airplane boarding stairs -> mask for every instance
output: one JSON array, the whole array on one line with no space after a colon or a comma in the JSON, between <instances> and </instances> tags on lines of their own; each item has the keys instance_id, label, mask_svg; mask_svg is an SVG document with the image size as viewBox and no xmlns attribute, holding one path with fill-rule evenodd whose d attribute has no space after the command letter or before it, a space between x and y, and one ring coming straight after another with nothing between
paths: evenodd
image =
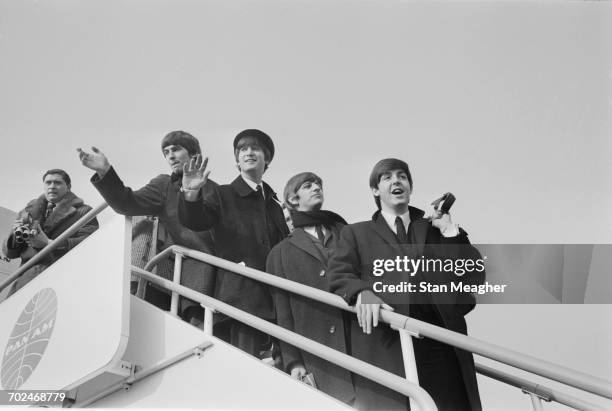
<instances>
[{"instance_id":1,"label":"airplane boarding stairs","mask_svg":"<svg viewBox=\"0 0 612 411\"><path fill-rule=\"evenodd\" d=\"M212 336L212 312L221 312L387 386L410 397L413 409L436 410L435 405L427 393L415 383L410 334L428 336L606 398L612 399L612 385L607 381L526 356L389 312L384 313L383 319L401 333L408 378L404 379L357 360L222 303L130 265L131 224L129 220L116 215L96 232L0 305L0 347L3 351L0 373L2 390L62 390L68 393L63 405L76 407L203 408L348 409L346 405L294 379ZM198 329L130 294L130 278L132 273L203 304L206 309L204 330ZM152 261L150 266L170 253L175 253L178 273L182 257L197 258L259 280L350 310L339 297L191 250L174 246ZM531 396L534 409L542 409L542 400L560 402L576 409L601 410L605 408L479 364L479 373L519 388ZM92 212L92 217L105 207L101 206Z\"/></svg>"}]
</instances>

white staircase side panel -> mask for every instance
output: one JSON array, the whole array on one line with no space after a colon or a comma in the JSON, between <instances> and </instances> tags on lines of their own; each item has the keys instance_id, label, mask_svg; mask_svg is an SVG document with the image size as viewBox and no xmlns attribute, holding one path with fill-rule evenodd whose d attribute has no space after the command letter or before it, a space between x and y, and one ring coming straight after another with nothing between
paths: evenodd
<instances>
[{"instance_id":1,"label":"white staircase side panel","mask_svg":"<svg viewBox=\"0 0 612 411\"><path fill-rule=\"evenodd\" d=\"M129 390L120 390L91 404L94 408L149 408L262 409L351 409L344 404L304 384L291 379L288 375L214 337L206 336L204 332L132 296L130 341L124 359L145 369L163 359L175 356L207 341L212 342L212 346L206 349L200 357L192 356L134 383Z\"/></svg>"},{"instance_id":2,"label":"white staircase side panel","mask_svg":"<svg viewBox=\"0 0 612 411\"><path fill-rule=\"evenodd\" d=\"M81 382L101 373L111 364L120 361L126 347L129 334L129 288L131 225L122 216L115 216L101 228L19 290L0 305L0 348L3 357L0 366L5 374L10 367L18 369L24 381L16 387L14 378L3 378L2 389L43 390L58 390L76 386ZM27 313L26 306L42 293L49 297L44 307L39 307L40 315ZM25 318L29 326L23 332L19 331L23 325L16 325ZM43 324L47 327L42 334L32 331ZM24 337L23 344L15 346L17 339ZM6 360L15 353L14 358ZM6 386L13 382L13 387Z\"/></svg>"}]
</instances>

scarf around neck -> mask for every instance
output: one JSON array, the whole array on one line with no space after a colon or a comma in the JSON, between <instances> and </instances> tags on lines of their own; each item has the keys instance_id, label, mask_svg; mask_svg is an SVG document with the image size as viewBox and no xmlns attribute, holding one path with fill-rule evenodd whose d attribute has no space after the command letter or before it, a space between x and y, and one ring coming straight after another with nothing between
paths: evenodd
<instances>
[{"instance_id":1,"label":"scarf around neck","mask_svg":"<svg viewBox=\"0 0 612 411\"><path fill-rule=\"evenodd\" d=\"M347 222L342 217L335 213L327 210L316 210L312 211L291 211L291 216L294 228L321 225L328 226L332 226L337 223L347 225Z\"/></svg>"}]
</instances>

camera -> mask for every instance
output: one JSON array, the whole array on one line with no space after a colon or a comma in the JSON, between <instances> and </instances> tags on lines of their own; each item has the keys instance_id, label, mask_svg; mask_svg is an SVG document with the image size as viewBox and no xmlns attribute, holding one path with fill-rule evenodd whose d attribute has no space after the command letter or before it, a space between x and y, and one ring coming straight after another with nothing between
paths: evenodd
<instances>
[{"instance_id":1,"label":"camera","mask_svg":"<svg viewBox=\"0 0 612 411\"><path fill-rule=\"evenodd\" d=\"M37 234L37 230L34 228L32 228L30 224L25 224L15 228L14 233L14 238L16 243L19 244L26 242L30 238Z\"/></svg>"},{"instance_id":2,"label":"camera","mask_svg":"<svg viewBox=\"0 0 612 411\"><path fill-rule=\"evenodd\" d=\"M442 214L448 214L450 210L456 199L452 193L448 192L432 202L431 205L434 206L434 209Z\"/></svg>"}]
</instances>

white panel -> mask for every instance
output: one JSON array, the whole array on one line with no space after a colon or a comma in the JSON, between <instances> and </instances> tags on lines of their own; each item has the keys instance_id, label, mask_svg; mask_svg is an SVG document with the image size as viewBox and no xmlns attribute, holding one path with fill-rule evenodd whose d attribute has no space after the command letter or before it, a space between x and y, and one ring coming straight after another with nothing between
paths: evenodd
<instances>
[{"instance_id":1,"label":"white panel","mask_svg":"<svg viewBox=\"0 0 612 411\"><path fill-rule=\"evenodd\" d=\"M345 405L322 393L292 379L286 374L261 362L253 357L214 337L208 337L200 330L187 324L156 308L132 297L131 338L125 358L143 366L155 362L161 357L168 358L208 340L214 344L204 352L201 358L191 357L151 376L135 383L128 391L121 390L92 404L96 408L113 407L162 408L253 409L349 409Z\"/></svg>"},{"instance_id":2,"label":"white panel","mask_svg":"<svg viewBox=\"0 0 612 411\"><path fill-rule=\"evenodd\" d=\"M180 354L211 339L201 330L183 321L179 320L167 312L161 310L141 300L134 296L130 296L131 308L130 331L130 338L124 356L124 360L142 367L147 367L160 361Z\"/></svg>"},{"instance_id":3,"label":"white panel","mask_svg":"<svg viewBox=\"0 0 612 411\"><path fill-rule=\"evenodd\" d=\"M0 305L0 347L4 359L16 351L8 345L16 323L28 303L42 290L46 304L37 314L24 316L29 322L23 335L31 337L37 327L47 326L43 340L30 337L27 349L19 352L12 364L5 364L4 368L11 366L21 369L18 373L28 377L19 388L52 390L67 387L88 375L95 375L111 361L120 359L125 349L129 330L128 286L129 282L129 245L126 253L126 241L130 241L131 229L122 216L116 216L110 221ZM26 364L38 355L38 364L32 369ZM56 303L55 320L53 316L54 299ZM5 382L15 378L4 378Z\"/></svg>"}]
</instances>

